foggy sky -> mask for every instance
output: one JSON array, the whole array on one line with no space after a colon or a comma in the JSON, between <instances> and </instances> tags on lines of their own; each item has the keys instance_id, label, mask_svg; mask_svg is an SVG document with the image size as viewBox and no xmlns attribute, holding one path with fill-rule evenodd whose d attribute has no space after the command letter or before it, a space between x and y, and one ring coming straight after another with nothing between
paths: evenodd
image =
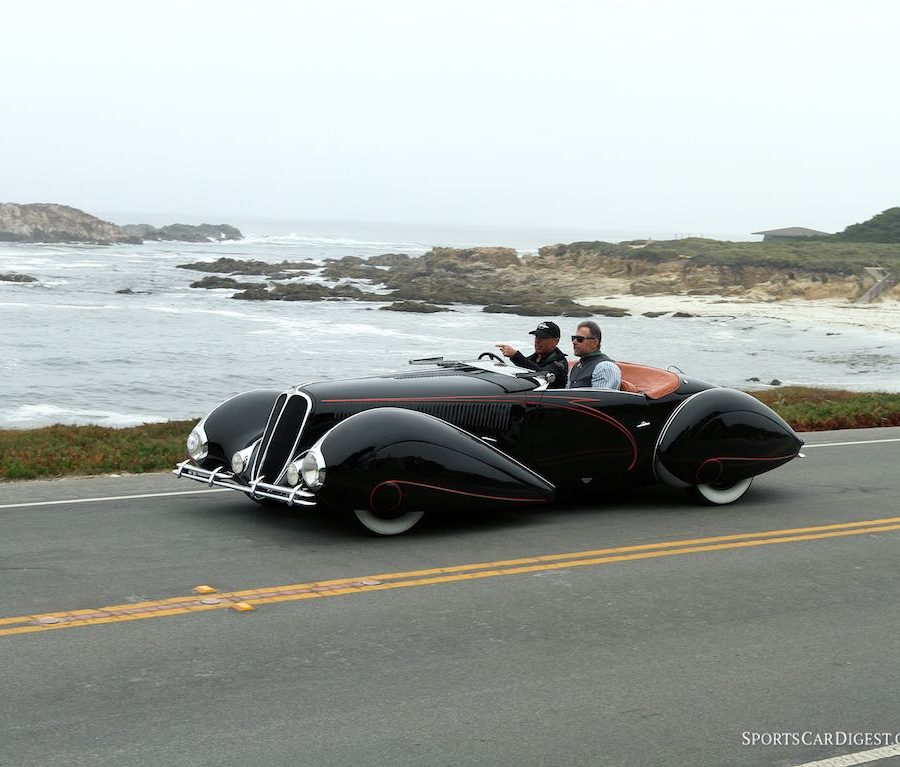
<instances>
[{"instance_id":1,"label":"foggy sky","mask_svg":"<svg viewBox=\"0 0 900 767\"><path fill-rule=\"evenodd\" d=\"M150 211L190 216L424 222L737 234L792 225L835 231L900 203L900 101L898 91L900 7L896 2L758 0L744 1L448 2L354 2L112 1L5 2L1 11L0 202L61 202L90 211Z\"/></svg>"}]
</instances>

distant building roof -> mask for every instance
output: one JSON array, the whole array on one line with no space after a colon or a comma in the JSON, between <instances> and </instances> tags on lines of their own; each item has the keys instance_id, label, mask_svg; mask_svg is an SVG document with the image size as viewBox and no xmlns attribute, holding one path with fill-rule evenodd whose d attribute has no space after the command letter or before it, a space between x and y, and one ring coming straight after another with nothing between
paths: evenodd
<instances>
[{"instance_id":1,"label":"distant building roof","mask_svg":"<svg viewBox=\"0 0 900 767\"><path fill-rule=\"evenodd\" d=\"M780 237L813 237L829 235L830 233L820 231L802 227L790 227L786 228L753 232L754 235L764 235Z\"/></svg>"}]
</instances>

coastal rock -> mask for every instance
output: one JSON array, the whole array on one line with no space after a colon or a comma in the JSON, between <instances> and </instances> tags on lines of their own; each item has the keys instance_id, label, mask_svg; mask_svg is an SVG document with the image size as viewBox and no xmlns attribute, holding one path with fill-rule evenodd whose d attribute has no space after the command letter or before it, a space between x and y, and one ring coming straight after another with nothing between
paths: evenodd
<instances>
[{"instance_id":1,"label":"coastal rock","mask_svg":"<svg viewBox=\"0 0 900 767\"><path fill-rule=\"evenodd\" d=\"M436 247L421 257L421 264L426 265L430 271L441 268L456 271L460 269L499 268L519 265L521 262L516 251L512 248L502 247L484 247L462 248Z\"/></svg>"},{"instance_id":2,"label":"coastal rock","mask_svg":"<svg viewBox=\"0 0 900 767\"><path fill-rule=\"evenodd\" d=\"M389 253L375 256L368 259L367 263L378 266L387 266L392 267L407 264L410 260L411 257L407 254L399 254Z\"/></svg>"},{"instance_id":3,"label":"coastal rock","mask_svg":"<svg viewBox=\"0 0 900 767\"><path fill-rule=\"evenodd\" d=\"M387 306L380 307L381 310L397 311L402 312L429 313L453 311L446 307L438 306L426 302L414 301L402 301L395 302Z\"/></svg>"},{"instance_id":4,"label":"coastal rock","mask_svg":"<svg viewBox=\"0 0 900 767\"><path fill-rule=\"evenodd\" d=\"M369 280L397 290L397 298L416 298L441 302L448 293L453 293L458 297L445 300L469 303L483 303L479 300L470 301L458 295L462 289L470 296L472 289L483 293L481 277L507 267L520 266L521 262L515 250L510 248L496 247L454 248L436 247L422 256L411 258L402 254L386 254L368 259L352 256L329 261L323 271L323 276L330 279L352 278ZM409 295L417 290L425 291L420 295Z\"/></svg>"},{"instance_id":5,"label":"coastal rock","mask_svg":"<svg viewBox=\"0 0 900 767\"><path fill-rule=\"evenodd\" d=\"M626 309L622 308L603 305L593 305L587 307L590 313L594 315L613 317L620 317L631 316L630 312Z\"/></svg>"},{"instance_id":6,"label":"coastal rock","mask_svg":"<svg viewBox=\"0 0 900 767\"><path fill-rule=\"evenodd\" d=\"M278 275L281 279L285 273L294 272L293 276L319 267L311 261L293 262L284 261L277 263L271 263L258 260L242 260L222 257L212 262L199 262L177 265L176 268L221 274L244 275Z\"/></svg>"},{"instance_id":7,"label":"coastal rock","mask_svg":"<svg viewBox=\"0 0 900 767\"><path fill-rule=\"evenodd\" d=\"M541 247L537 257L523 259L529 269L541 269L554 283L560 276L579 274L582 288L574 296L597 295L606 292L610 283L619 282L618 293L684 295L718 295L764 301L790 299L857 298L874 283L864 268L876 264L893 269L900 268L896 250L885 244L849 245L836 242L798 242L781 244L717 241L698 237L671 241L649 241L636 248L626 243L580 242ZM900 298L900 287L896 286L886 297Z\"/></svg>"},{"instance_id":8,"label":"coastal rock","mask_svg":"<svg viewBox=\"0 0 900 767\"><path fill-rule=\"evenodd\" d=\"M329 280L350 279L362 279L380 283L387 275L386 271L370 264L370 260L366 260L356 256L346 256L340 259L328 259L321 273L322 277Z\"/></svg>"},{"instance_id":9,"label":"coastal rock","mask_svg":"<svg viewBox=\"0 0 900 767\"><path fill-rule=\"evenodd\" d=\"M191 288L217 289L222 288L228 288L238 290L251 290L260 287L264 288L267 286L263 283L240 282L230 277L223 277L210 275L190 284Z\"/></svg>"},{"instance_id":10,"label":"coastal rock","mask_svg":"<svg viewBox=\"0 0 900 767\"><path fill-rule=\"evenodd\" d=\"M145 294L150 294L150 291L136 291L129 287L121 289L115 291L116 294L128 295Z\"/></svg>"},{"instance_id":11,"label":"coastal rock","mask_svg":"<svg viewBox=\"0 0 900 767\"><path fill-rule=\"evenodd\" d=\"M355 287L347 285L340 285L332 288L316 283L293 283L278 285L271 289L263 287L254 287L235 294L232 298L240 300L291 301L308 301L342 299L377 301L385 301L385 296L371 293L367 293Z\"/></svg>"},{"instance_id":12,"label":"coastal rock","mask_svg":"<svg viewBox=\"0 0 900 767\"><path fill-rule=\"evenodd\" d=\"M437 247L419 257L404 259L391 256L392 265L384 272L372 275L371 279L379 282L392 291L391 298L424 301L438 304L451 303L481 304L520 303L543 298L521 273L522 262L513 248L481 247L460 249Z\"/></svg>"},{"instance_id":13,"label":"coastal rock","mask_svg":"<svg viewBox=\"0 0 900 767\"><path fill-rule=\"evenodd\" d=\"M19 283L28 283L37 282L36 278L27 274L17 273L5 273L0 275L0 281Z\"/></svg>"},{"instance_id":14,"label":"coastal rock","mask_svg":"<svg viewBox=\"0 0 900 767\"><path fill-rule=\"evenodd\" d=\"M588 306L566 299L560 299L550 302L541 302L537 301L519 305L501 304L490 304L483 307L483 312L494 313L506 313L524 316L555 316L576 317L584 319L596 315L619 317L629 315L627 310L615 307L601 306Z\"/></svg>"},{"instance_id":15,"label":"coastal rock","mask_svg":"<svg viewBox=\"0 0 900 767\"><path fill-rule=\"evenodd\" d=\"M491 307L491 311L537 314L625 316L626 310L592 306L595 296L628 294L709 295L768 302L791 298L856 298L872 285L846 254L821 242L814 247L833 249L821 255L806 244L777 248L759 243L732 243L691 238L669 242L648 241L639 244L591 242L542 247L537 255L520 256L511 248L434 248L420 257L389 253L367 259L356 256L327 260L321 274L326 280L358 279L379 291L379 297L361 291L361 300L419 301L438 305L458 303ZM185 264L180 267L230 274L263 274L272 279L289 280L303 269L317 267L311 262L268 264L263 262L222 259L214 263ZM272 293L256 288L250 295L259 300L317 300L306 288L294 293ZM898 256L883 245L866 245L866 256L892 267ZM576 301L586 309L563 306L558 313L546 305L557 299ZM900 283L884 296L900 298ZM349 297L321 291L320 298Z\"/></svg>"},{"instance_id":16,"label":"coastal rock","mask_svg":"<svg viewBox=\"0 0 900 767\"><path fill-rule=\"evenodd\" d=\"M406 300L420 300L438 304L459 303L474 305L483 305L493 303L523 303L532 298L530 292L511 290L506 292L483 288L471 284L468 280L454 279L447 277L434 277L408 282L404 279L390 280L386 286L393 289L388 297Z\"/></svg>"},{"instance_id":17,"label":"coastal rock","mask_svg":"<svg viewBox=\"0 0 900 767\"><path fill-rule=\"evenodd\" d=\"M681 283L677 277L664 275L654 278L639 280L632 282L630 286L630 293L636 295L671 294L676 294L681 292Z\"/></svg>"},{"instance_id":18,"label":"coastal rock","mask_svg":"<svg viewBox=\"0 0 900 767\"><path fill-rule=\"evenodd\" d=\"M140 238L109 222L103 221L78 209L66 205L38 203L28 204L0 203L0 241L107 244L118 243L140 244Z\"/></svg>"},{"instance_id":19,"label":"coastal rock","mask_svg":"<svg viewBox=\"0 0 900 767\"><path fill-rule=\"evenodd\" d=\"M165 240L172 240L192 242L200 242L234 240L244 239L242 233L235 227L225 224L204 224L198 225L172 224L157 228L147 224L126 224L121 227L124 231L133 236L146 240L160 241Z\"/></svg>"}]
</instances>

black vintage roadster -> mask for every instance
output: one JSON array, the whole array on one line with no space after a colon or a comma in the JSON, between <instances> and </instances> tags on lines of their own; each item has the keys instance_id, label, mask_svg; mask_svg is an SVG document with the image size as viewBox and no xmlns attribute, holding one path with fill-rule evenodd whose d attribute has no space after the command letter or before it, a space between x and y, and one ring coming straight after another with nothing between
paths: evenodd
<instances>
[{"instance_id":1,"label":"black vintage roadster","mask_svg":"<svg viewBox=\"0 0 900 767\"><path fill-rule=\"evenodd\" d=\"M342 513L374 535L393 535L409 531L428 510L539 504L552 500L560 486L596 478L608 483L660 483L692 491L701 502L714 505L733 503L747 491L754 477L796 458L803 443L778 414L746 393L694 380L681 373L622 362L622 390L552 389L543 375L509 365L489 352L474 361L460 362L434 358L410 361L428 367L389 375L301 384L284 391L254 389L223 402L197 424L186 441L190 459L176 465L175 475L243 492L258 502L306 506L320 505Z\"/></svg>"}]
</instances>

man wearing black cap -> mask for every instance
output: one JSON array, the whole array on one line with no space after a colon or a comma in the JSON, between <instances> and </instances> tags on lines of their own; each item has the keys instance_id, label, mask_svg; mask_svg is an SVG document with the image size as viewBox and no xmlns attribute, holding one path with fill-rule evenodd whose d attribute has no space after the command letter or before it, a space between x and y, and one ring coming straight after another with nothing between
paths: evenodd
<instances>
[{"instance_id":1,"label":"man wearing black cap","mask_svg":"<svg viewBox=\"0 0 900 767\"><path fill-rule=\"evenodd\" d=\"M548 384L550 388L565 388L568 376L568 361L566 357L558 348L560 337L560 330L557 324L551 321L544 321L528 334L534 335L534 346L535 352L527 357L515 348L506 344L497 344L503 355L510 358L512 364L519 367L540 372L554 373L554 380Z\"/></svg>"}]
</instances>

